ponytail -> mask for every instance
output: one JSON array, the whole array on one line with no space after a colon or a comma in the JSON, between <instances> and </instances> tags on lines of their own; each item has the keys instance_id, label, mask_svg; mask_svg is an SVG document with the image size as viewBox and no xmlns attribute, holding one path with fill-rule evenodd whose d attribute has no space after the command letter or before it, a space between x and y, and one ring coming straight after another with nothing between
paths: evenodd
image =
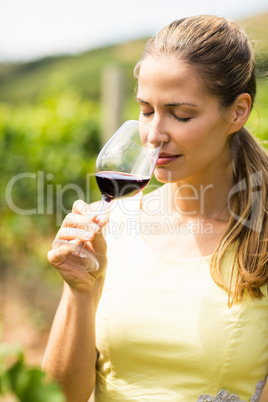
<instances>
[{"instance_id":1,"label":"ponytail","mask_svg":"<svg viewBox=\"0 0 268 402\"><path fill-rule=\"evenodd\" d=\"M260 146L251 134L243 127L239 132L235 133L230 140L231 151L234 177L234 186L231 191L231 196L229 199L229 207L231 215L225 232L222 239L213 255L211 267L211 274L216 283L222 286L228 291L229 301L229 306L233 303L241 300L245 290L254 298L261 298L264 296L260 288L268 283L268 156L264 149ZM235 255L229 283L224 282L221 272L221 261L227 250L231 244L235 246Z\"/></svg>"}]
</instances>

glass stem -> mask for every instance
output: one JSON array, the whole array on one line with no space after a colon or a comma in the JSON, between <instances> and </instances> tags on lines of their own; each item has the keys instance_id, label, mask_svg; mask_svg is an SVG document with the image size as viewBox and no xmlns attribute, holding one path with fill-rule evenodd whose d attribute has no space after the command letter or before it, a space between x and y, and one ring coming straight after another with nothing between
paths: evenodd
<instances>
[{"instance_id":1,"label":"glass stem","mask_svg":"<svg viewBox=\"0 0 268 402\"><path fill-rule=\"evenodd\" d=\"M101 203L95 220L97 222L102 214L106 209L110 203L111 199L110 199L107 197L103 195L102 195L101 199Z\"/></svg>"}]
</instances>

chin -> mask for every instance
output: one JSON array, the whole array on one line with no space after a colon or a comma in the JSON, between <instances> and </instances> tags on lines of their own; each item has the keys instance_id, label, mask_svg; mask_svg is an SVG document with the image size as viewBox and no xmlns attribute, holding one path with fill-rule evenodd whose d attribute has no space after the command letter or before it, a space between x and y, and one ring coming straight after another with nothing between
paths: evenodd
<instances>
[{"instance_id":1,"label":"chin","mask_svg":"<svg viewBox=\"0 0 268 402\"><path fill-rule=\"evenodd\" d=\"M184 170L180 169L170 169L169 170L167 166L156 166L154 173L155 176L158 181L165 184L172 183L179 183L191 178L192 176L192 172L190 172L185 169Z\"/></svg>"},{"instance_id":2,"label":"chin","mask_svg":"<svg viewBox=\"0 0 268 402\"><path fill-rule=\"evenodd\" d=\"M168 183L173 183L179 181L180 179L176 173L164 167L161 167L157 166L154 172L154 174L156 178L159 182L167 184Z\"/></svg>"}]
</instances>

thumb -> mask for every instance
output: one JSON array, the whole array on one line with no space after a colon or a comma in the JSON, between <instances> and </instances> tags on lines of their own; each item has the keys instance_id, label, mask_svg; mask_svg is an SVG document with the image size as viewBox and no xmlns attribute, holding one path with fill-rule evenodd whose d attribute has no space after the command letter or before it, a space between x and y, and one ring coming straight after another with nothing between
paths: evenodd
<instances>
[{"instance_id":1,"label":"thumb","mask_svg":"<svg viewBox=\"0 0 268 402\"><path fill-rule=\"evenodd\" d=\"M57 267L64 263L66 260L67 256L63 253L59 253L58 250L59 249L51 249L47 254L48 261L54 266Z\"/></svg>"}]
</instances>

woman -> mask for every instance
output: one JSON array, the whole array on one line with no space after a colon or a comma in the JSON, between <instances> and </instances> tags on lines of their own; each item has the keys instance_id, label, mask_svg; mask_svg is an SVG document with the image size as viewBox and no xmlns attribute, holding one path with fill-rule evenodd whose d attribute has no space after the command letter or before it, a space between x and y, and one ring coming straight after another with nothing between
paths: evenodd
<instances>
[{"instance_id":1,"label":"woman","mask_svg":"<svg viewBox=\"0 0 268 402\"><path fill-rule=\"evenodd\" d=\"M63 385L68 401L86 401L95 387L97 401L259 401L268 372L268 300L267 293L268 273L267 248L268 230L267 211L268 157L244 127L253 104L256 88L252 47L244 33L234 22L212 16L197 16L174 21L148 42L143 56L134 72L138 79L137 98L141 108L140 119L153 126L162 134L163 145L154 176L165 185L151 193L116 202L111 212L109 223L94 236L89 227L97 221L93 209L81 201L75 202L72 214L66 217L57 235L59 239L85 241L100 263L99 271L91 274L75 269L76 257L60 250L49 251L49 259L65 280L64 292L53 325L44 360L44 368ZM113 229L116 222L119 235L114 237ZM100 229L107 222L98 222Z\"/></svg>"}]
</instances>

